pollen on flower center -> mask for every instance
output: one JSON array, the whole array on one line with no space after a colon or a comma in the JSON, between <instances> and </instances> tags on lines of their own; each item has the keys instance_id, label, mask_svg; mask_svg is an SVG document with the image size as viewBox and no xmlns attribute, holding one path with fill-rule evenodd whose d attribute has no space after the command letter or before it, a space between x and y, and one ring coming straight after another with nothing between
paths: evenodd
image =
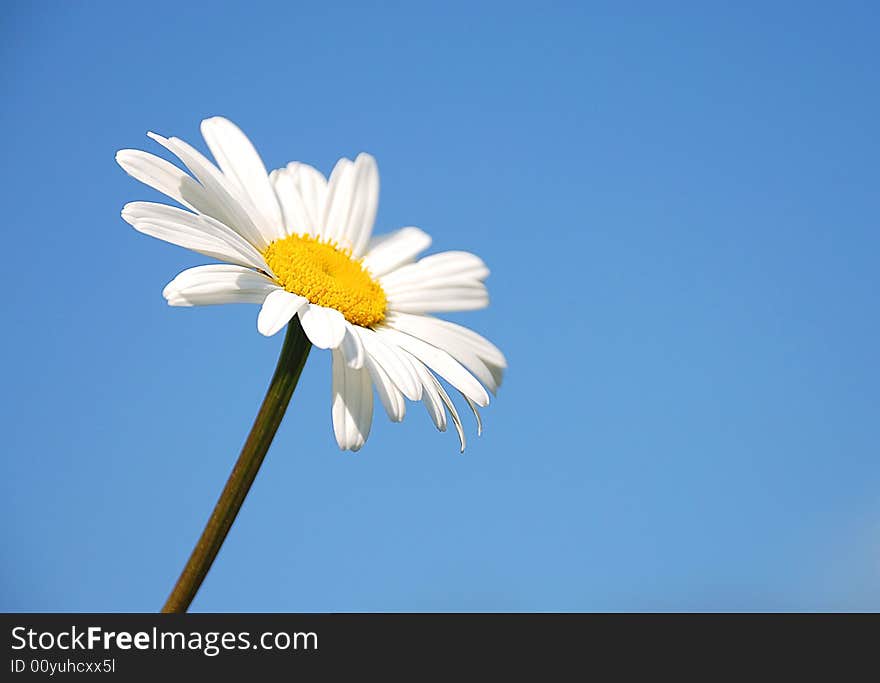
<instances>
[{"instance_id":1,"label":"pollen on flower center","mask_svg":"<svg viewBox=\"0 0 880 683\"><path fill-rule=\"evenodd\" d=\"M312 303L337 310L352 324L367 327L377 324L384 319L387 300L383 289L370 275L359 260L352 257L350 251L308 235L291 235L268 244L263 254L279 283L286 291L305 297Z\"/></svg>"}]
</instances>

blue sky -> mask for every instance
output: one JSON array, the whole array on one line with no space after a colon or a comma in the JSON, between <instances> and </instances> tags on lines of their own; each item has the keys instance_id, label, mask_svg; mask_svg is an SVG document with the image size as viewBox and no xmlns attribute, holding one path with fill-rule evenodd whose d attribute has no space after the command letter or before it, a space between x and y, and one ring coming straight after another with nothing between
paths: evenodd
<instances>
[{"instance_id":1,"label":"blue sky","mask_svg":"<svg viewBox=\"0 0 880 683\"><path fill-rule=\"evenodd\" d=\"M169 309L160 295L166 281L205 258L140 235L119 219L124 202L160 196L127 177L112 159L117 148L159 149L143 135L148 129L186 139L204 150L197 124L208 115L228 115L247 131L271 168L302 159L328 172L336 158L366 150L377 156L383 181L377 232L415 224L434 235L433 250L466 249L480 254L492 268L490 309L453 317L495 340L511 364L498 398L484 413L485 433L460 457L454 433L437 434L420 405L398 426L378 412L369 442L356 456L337 451L330 423L329 357L314 350L266 463L194 607L194 611L880 609L880 325L878 321L880 57L875 46L880 17L875 3L435 3L98 3L6 2L0 12L4 208L2 458L0 477L3 555L0 609L43 611L151 611L160 608L224 483L268 383L282 339L256 333L256 306Z\"/></svg>"}]
</instances>

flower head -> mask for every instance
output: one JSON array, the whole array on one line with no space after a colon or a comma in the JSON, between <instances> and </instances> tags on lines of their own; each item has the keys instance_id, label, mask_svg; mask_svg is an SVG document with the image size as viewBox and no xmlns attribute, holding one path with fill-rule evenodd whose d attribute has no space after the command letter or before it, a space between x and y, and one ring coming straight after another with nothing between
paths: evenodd
<instances>
[{"instance_id":1,"label":"flower head","mask_svg":"<svg viewBox=\"0 0 880 683\"><path fill-rule=\"evenodd\" d=\"M465 440L459 415L440 379L461 393L481 425L477 407L485 407L500 384L507 361L495 345L469 329L428 314L478 309L489 305L484 281L490 272L481 259L467 252L451 251L418 258L432 239L419 228L406 227L380 237L371 236L378 204L379 176L374 158L367 154L338 161L328 179L312 167L296 161L269 173L249 139L231 122L216 116L202 122L201 130L217 166L181 139L148 135L180 159L192 175L160 157L137 150L121 150L115 158L127 173L178 202L183 208L148 202L126 204L121 217L139 231L223 262L186 269L167 285L162 293L172 307L236 303L261 303L257 326L262 335L274 335L296 315L312 345L332 352L332 420L337 442L342 449L359 450L368 436L372 420L374 387L390 419L400 422L405 414L405 398L423 402L437 429L446 430L448 410L464 450Z\"/></svg>"}]
</instances>

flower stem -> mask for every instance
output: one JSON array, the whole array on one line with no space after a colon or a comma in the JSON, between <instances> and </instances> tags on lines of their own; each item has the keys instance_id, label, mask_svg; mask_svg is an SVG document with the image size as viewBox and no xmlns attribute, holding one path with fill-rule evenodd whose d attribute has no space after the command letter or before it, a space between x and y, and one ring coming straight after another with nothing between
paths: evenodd
<instances>
[{"instance_id":1,"label":"flower stem","mask_svg":"<svg viewBox=\"0 0 880 683\"><path fill-rule=\"evenodd\" d=\"M202 534L162 610L163 614L186 612L212 565L229 531L254 480L283 417L297 383L311 347L296 315L289 323L279 359L265 397L244 446Z\"/></svg>"}]
</instances>

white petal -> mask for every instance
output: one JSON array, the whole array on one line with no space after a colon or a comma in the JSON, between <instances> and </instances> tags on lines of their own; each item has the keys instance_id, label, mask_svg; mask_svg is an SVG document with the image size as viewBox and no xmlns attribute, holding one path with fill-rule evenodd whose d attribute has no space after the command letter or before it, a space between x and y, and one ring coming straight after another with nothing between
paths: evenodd
<instances>
[{"instance_id":1,"label":"white petal","mask_svg":"<svg viewBox=\"0 0 880 683\"><path fill-rule=\"evenodd\" d=\"M264 249L272 239L271 234L264 234L257 224L260 220L255 207L244 201L239 190L227 179L217 167L186 142L177 138L165 138L151 132L147 135L176 155L187 167L217 202L223 214L217 218L238 232L259 250Z\"/></svg>"},{"instance_id":2,"label":"white petal","mask_svg":"<svg viewBox=\"0 0 880 683\"><path fill-rule=\"evenodd\" d=\"M505 369L507 365L506 358L497 346L471 329L443 319L421 316L412 316L405 314L394 314L395 322L403 322L413 318L431 320L432 324L445 329L472 345L477 353L489 363Z\"/></svg>"},{"instance_id":3,"label":"white petal","mask_svg":"<svg viewBox=\"0 0 880 683\"><path fill-rule=\"evenodd\" d=\"M400 347L414 356L464 394L473 400L480 406L486 406L489 402L489 397L484 387L459 363L447 353L417 338L388 327L383 327L377 330L377 334Z\"/></svg>"},{"instance_id":4,"label":"white petal","mask_svg":"<svg viewBox=\"0 0 880 683\"><path fill-rule=\"evenodd\" d=\"M354 369L359 369L364 366L365 358L365 350L362 342L360 336L352 325L346 321L346 330L340 348L348 366Z\"/></svg>"},{"instance_id":5,"label":"white petal","mask_svg":"<svg viewBox=\"0 0 880 683\"><path fill-rule=\"evenodd\" d=\"M450 251L431 255L421 259L415 263L403 266L383 277L382 284L386 291L445 286L484 280L489 274L489 270L480 258L468 252Z\"/></svg>"},{"instance_id":6,"label":"white petal","mask_svg":"<svg viewBox=\"0 0 880 683\"><path fill-rule=\"evenodd\" d=\"M365 366L371 377L384 408L389 418L396 423L404 419L406 408L403 395L382 367L368 352L365 358Z\"/></svg>"},{"instance_id":7,"label":"white petal","mask_svg":"<svg viewBox=\"0 0 880 683\"><path fill-rule=\"evenodd\" d=\"M428 234L416 227L406 227L391 233L375 237L369 242L363 264L371 273L375 277L379 277L412 260L420 253L429 247L431 243L431 238Z\"/></svg>"},{"instance_id":8,"label":"white petal","mask_svg":"<svg viewBox=\"0 0 880 683\"><path fill-rule=\"evenodd\" d=\"M402 292L386 293L390 310L412 313L447 312L474 310L485 308L489 303L488 293L484 285L476 280L464 285L409 290Z\"/></svg>"},{"instance_id":9,"label":"white petal","mask_svg":"<svg viewBox=\"0 0 880 683\"><path fill-rule=\"evenodd\" d=\"M423 340L447 352L486 385L492 393L496 393L499 383L488 362L479 354L482 347L442 325L439 320L429 317L397 313L386 317L385 325Z\"/></svg>"},{"instance_id":10,"label":"white petal","mask_svg":"<svg viewBox=\"0 0 880 683\"><path fill-rule=\"evenodd\" d=\"M428 376L437 393L449 412L460 441L460 452L464 453L466 445L466 441L461 420L457 410L447 393L443 387L432 373L428 372Z\"/></svg>"},{"instance_id":11,"label":"white petal","mask_svg":"<svg viewBox=\"0 0 880 683\"><path fill-rule=\"evenodd\" d=\"M269 176L283 211L283 220L286 233L290 235L295 234L306 234L311 235L316 234L316 224L309 213L306 202L303 198L294 173L286 168L274 170Z\"/></svg>"},{"instance_id":12,"label":"white petal","mask_svg":"<svg viewBox=\"0 0 880 683\"><path fill-rule=\"evenodd\" d=\"M248 198L259 214L260 229L264 236L274 240L284 236L282 216L274 190L269 182L265 165L253 145L244 133L233 122L221 117L213 117L202 121L201 130L203 136L224 175L239 189L240 193Z\"/></svg>"},{"instance_id":13,"label":"white petal","mask_svg":"<svg viewBox=\"0 0 880 683\"><path fill-rule=\"evenodd\" d=\"M332 354L332 415L334 431L340 449L356 451L363 446L370 432L373 406L372 387L367 369L353 369L348 366L339 350L333 349Z\"/></svg>"},{"instance_id":14,"label":"white petal","mask_svg":"<svg viewBox=\"0 0 880 683\"><path fill-rule=\"evenodd\" d=\"M328 182L328 191L322 223L321 236L326 240L339 243L343 246L349 246L341 243L346 230L356 179L356 172L353 161L342 157L335 165Z\"/></svg>"},{"instance_id":15,"label":"white petal","mask_svg":"<svg viewBox=\"0 0 880 683\"><path fill-rule=\"evenodd\" d=\"M176 276L163 290L163 295L171 306L194 306L233 303L261 303L278 286L267 277L252 270L238 266L225 264L215 264L195 267L185 270Z\"/></svg>"},{"instance_id":16,"label":"white petal","mask_svg":"<svg viewBox=\"0 0 880 683\"><path fill-rule=\"evenodd\" d=\"M278 288L267 296L259 313L257 326L260 333L266 336L272 336L282 329L298 311L308 304L307 299Z\"/></svg>"},{"instance_id":17,"label":"white petal","mask_svg":"<svg viewBox=\"0 0 880 683\"><path fill-rule=\"evenodd\" d=\"M168 161L152 154L138 150L125 149L117 152L116 161L130 176L155 189L190 209L222 220L220 216L222 212L208 191L189 175Z\"/></svg>"},{"instance_id":18,"label":"white petal","mask_svg":"<svg viewBox=\"0 0 880 683\"><path fill-rule=\"evenodd\" d=\"M140 232L211 257L269 272L269 268L262 256L247 240L226 225L208 216L196 214L171 206L147 202L132 202L123 207L122 218Z\"/></svg>"},{"instance_id":19,"label":"white petal","mask_svg":"<svg viewBox=\"0 0 880 683\"><path fill-rule=\"evenodd\" d=\"M439 431L446 431L447 427L446 412L443 403L429 370L417 359L412 358L413 364L422 382L423 388L423 395L422 400L431 419Z\"/></svg>"},{"instance_id":20,"label":"white petal","mask_svg":"<svg viewBox=\"0 0 880 683\"><path fill-rule=\"evenodd\" d=\"M323 229L322 223L326 206L328 189L325 176L312 166L299 162L292 162L287 165L286 169L293 179L298 188L304 209L308 215L308 221L311 227L310 233L317 236L321 236Z\"/></svg>"},{"instance_id":21,"label":"white petal","mask_svg":"<svg viewBox=\"0 0 880 683\"><path fill-rule=\"evenodd\" d=\"M483 429L482 420L478 408L474 402L466 396L462 395L468 404L474 415L476 421L477 427L477 435L481 437Z\"/></svg>"},{"instance_id":22,"label":"white petal","mask_svg":"<svg viewBox=\"0 0 880 683\"><path fill-rule=\"evenodd\" d=\"M429 255L419 260L418 263L420 270L433 276L439 276L458 275L464 278L486 279L490 272L484 261L473 253L462 251L448 251Z\"/></svg>"},{"instance_id":23,"label":"white petal","mask_svg":"<svg viewBox=\"0 0 880 683\"><path fill-rule=\"evenodd\" d=\"M374 158L367 154L359 154L354 162L344 158L338 161L328 183L328 191L323 220L322 235L326 240L334 241L344 248L350 248L355 257L360 257L367 244L372 230L378 204L379 182L378 170Z\"/></svg>"},{"instance_id":24,"label":"white petal","mask_svg":"<svg viewBox=\"0 0 880 683\"><path fill-rule=\"evenodd\" d=\"M346 330L345 319L339 311L314 304L310 304L299 311L299 315L303 328L312 344L319 348L326 349L339 347L344 337Z\"/></svg>"},{"instance_id":25,"label":"white petal","mask_svg":"<svg viewBox=\"0 0 880 683\"><path fill-rule=\"evenodd\" d=\"M416 401L421 400L421 382L412 364L404 354L393 344L386 344L378 334L372 330L367 328L356 327L355 329L362 341L368 356L372 357L376 361L405 396L411 400Z\"/></svg>"},{"instance_id":26,"label":"white petal","mask_svg":"<svg viewBox=\"0 0 880 683\"><path fill-rule=\"evenodd\" d=\"M370 154L360 153L355 161L356 178L352 201L345 234L343 238L343 243L350 245L354 257L358 258L362 256L372 232L378 205L379 191L379 174L375 160Z\"/></svg>"},{"instance_id":27,"label":"white petal","mask_svg":"<svg viewBox=\"0 0 880 683\"><path fill-rule=\"evenodd\" d=\"M421 400L422 394L422 389L418 374L414 366L416 362L411 355L406 352L395 344L389 343L382 339L382 343L386 345L401 366L408 374L410 378L414 383L414 387L407 392L403 392L410 400L417 401Z\"/></svg>"}]
</instances>

